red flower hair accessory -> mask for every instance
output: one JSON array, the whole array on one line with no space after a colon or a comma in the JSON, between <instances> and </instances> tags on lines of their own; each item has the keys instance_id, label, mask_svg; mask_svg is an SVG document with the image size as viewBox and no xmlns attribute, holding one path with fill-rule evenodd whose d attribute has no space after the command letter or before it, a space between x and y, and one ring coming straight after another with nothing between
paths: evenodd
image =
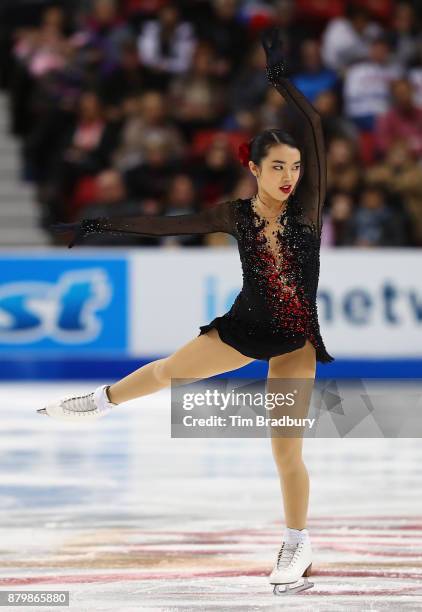
<instances>
[{"instance_id":1,"label":"red flower hair accessory","mask_svg":"<svg viewBox=\"0 0 422 612\"><path fill-rule=\"evenodd\" d=\"M244 142L239 146L238 153L238 157L241 162L243 166L248 167L248 163L250 159L250 144L246 142Z\"/></svg>"}]
</instances>

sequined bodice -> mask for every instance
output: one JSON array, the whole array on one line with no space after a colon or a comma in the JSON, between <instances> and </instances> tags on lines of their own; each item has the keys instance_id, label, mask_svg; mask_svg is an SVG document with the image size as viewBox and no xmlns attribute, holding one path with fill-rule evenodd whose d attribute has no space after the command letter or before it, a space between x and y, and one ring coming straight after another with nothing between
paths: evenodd
<instances>
[{"instance_id":1,"label":"sequined bodice","mask_svg":"<svg viewBox=\"0 0 422 612\"><path fill-rule=\"evenodd\" d=\"M273 223L269 223L255 212L250 199L234 202L235 224L243 275L243 285L238 304L247 304L247 310L260 312L265 324L269 327L271 333L309 333L316 319L316 307L315 303L319 269L319 251L320 241L313 225L304 223L302 207L292 200L284 211Z\"/></svg>"}]
</instances>

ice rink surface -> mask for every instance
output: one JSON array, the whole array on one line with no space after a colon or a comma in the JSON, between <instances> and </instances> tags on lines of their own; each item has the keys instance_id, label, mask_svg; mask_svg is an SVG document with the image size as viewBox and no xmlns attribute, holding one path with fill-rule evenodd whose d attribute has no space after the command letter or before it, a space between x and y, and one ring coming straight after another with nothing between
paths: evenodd
<instances>
[{"instance_id":1,"label":"ice rink surface","mask_svg":"<svg viewBox=\"0 0 422 612\"><path fill-rule=\"evenodd\" d=\"M3 383L0 387L1 461L0 590L69 590L71 607L40 606L5 608L17 610L138 611L201 611L298 610L315 611L422 610L422 439L305 439L304 457L310 476L309 528L314 554L311 579L315 587L290 597L275 597L266 578L275 562L284 526L281 495L269 439L175 439L170 437L170 390L125 403L105 418L87 425L59 422L36 413L46 402L76 391L86 393L103 383Z\"/></svg>"}]
</instances>

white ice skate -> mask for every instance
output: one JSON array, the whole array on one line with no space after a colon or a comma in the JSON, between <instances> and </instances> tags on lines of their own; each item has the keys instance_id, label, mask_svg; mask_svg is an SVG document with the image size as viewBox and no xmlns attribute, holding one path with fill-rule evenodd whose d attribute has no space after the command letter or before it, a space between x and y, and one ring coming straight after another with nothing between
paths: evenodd
<instances>
[{"instance_id":1,"label":"white ice skate","mask_svg":"<svg viewBox=\"0 0 422 612\"><path fill-rule=\"evenodd\" d=\"M85 422L98 419L109 413L117 404L112 403L108 398L106 391L109 385L103 385L96 388L93 392L83 395L69 395L48 405L44 408L38 409L37 412L60 420Z\"/></svg>"},{"instance_id":2,"label":"white ice skate","mask_svg":"<svg viewBox=\"0 0 422 612\"><path fill-rule=\"evenodd\" d=\"M270 584L274 584L273 594L277 595L287 595L297 593L310 588L315 584L308 582L308 578L311 574L312 562L312 551L309 536L307 533L306 536L302 538L296 543L291 543L283 541L277 560L276 564L268 579Z\"/></svg>"}]
</instances>

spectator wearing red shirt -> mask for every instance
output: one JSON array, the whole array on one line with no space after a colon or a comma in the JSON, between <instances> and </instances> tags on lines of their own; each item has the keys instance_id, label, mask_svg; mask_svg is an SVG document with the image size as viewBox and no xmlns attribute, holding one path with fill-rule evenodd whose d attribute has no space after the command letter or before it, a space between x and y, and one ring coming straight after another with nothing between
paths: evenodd
<instances>
[{"instance_id":1,"label":"spectator wearing red shirt","mask_svg":"<svg viewBox=\"0 0 422 612\"><path fill-rule=\"evenodd\" d=\"M413 86L405 77L392 82L391 86L391 90L393 98L393 107L386 113L377 118L375 133L378 151L384 156L395 140L405 140L408 144L411 152L418 157L422 156L422 108L416 106L413 100Z\"/></svg>"}]
</instances>

